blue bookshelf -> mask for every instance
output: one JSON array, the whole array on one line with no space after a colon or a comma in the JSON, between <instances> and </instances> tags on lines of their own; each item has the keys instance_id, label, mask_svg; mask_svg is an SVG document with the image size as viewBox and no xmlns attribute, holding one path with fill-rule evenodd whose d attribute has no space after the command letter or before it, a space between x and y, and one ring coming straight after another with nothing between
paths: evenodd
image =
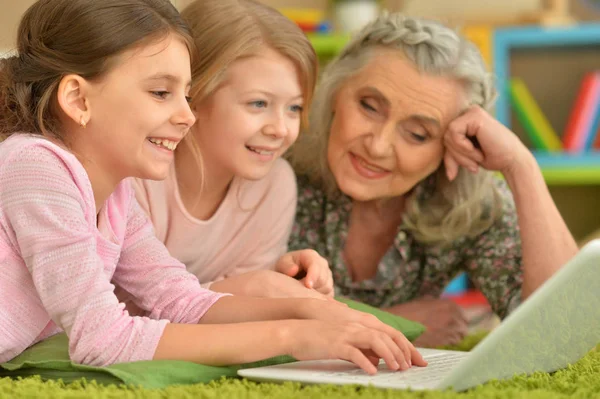
<instances>
[{"instance_id":1,"label":"blue bookshelf","mask_svg":"<svg viewBox=\"0 0 600 399\"><path fill-rule=\"evenodd\" d=\"M497 86L499 95L495 111L496 118L511 129L511 109L509 95L509 84L511 76L510 63L511 51L544 48L562 48L572 46L600 46L600 23L583 23L564 27L549 27L533 26L496 29L493 33L493 69L497 79ZM545 177L547 183L554 185L595 185L600 184L600 152L575 154L533 151Z\"/></svg>"},{"instance_id":2,"label":"blue bookshelf","mask_svg":"<svg viewBox=\"0 0 600 399\"><path fill-rule=\"evenodd\" d=\"M493 34L493 69L496 76L499 96L496 106L496 116L498 120L510 128L510 109L508 93L508 86L510 78L510 51L516 49L521 49L547 47L558 47L592 45L600 45L600 23L583 23L571 26L546 28L537 26L510 28L500 28L495 30Z\"/></svg>"}]
</instances>

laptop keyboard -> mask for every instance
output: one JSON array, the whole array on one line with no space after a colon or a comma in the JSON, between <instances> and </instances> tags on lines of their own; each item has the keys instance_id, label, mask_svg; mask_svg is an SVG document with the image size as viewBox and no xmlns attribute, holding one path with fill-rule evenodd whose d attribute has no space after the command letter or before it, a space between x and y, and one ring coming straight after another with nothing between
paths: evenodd
<instances>
[{"instance_id":1,"label":"laptop keyboard","mask_svg":"<svg viewBox=\"0 0 600 399\"><path fill-rule=\"evenodd\" d=\"M456 364L462 360L468 353L445 353L428 356L424 356L428 363L428 367L420 367L414 366L408 370L404 371L397 371L389 370L383 361L379 366L377 374L373 376L366 374L362 369L358 369L340 372L331 372L319 373L323 377L330 377L343 380L346 382L355 381L364 383L366 378L370 384L382 383L386 384L393 383L412 385L427 385L439 381L454 368Z\"/></svg>"}]
</instances>

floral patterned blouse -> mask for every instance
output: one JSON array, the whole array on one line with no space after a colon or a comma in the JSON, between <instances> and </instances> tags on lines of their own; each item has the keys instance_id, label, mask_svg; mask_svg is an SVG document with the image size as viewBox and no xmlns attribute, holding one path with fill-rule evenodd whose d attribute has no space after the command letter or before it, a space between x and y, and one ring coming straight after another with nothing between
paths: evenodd
<instances>
[{"instance_id":1,"label":"floral patterned blouse","mask_svg":"<svg viewBox=\"0 0 600 399\"><path fill-rule=\"evenodd\" d=\"M311 185L306 177L298 176L298 203L295 223L290 240L290 250L309 248L315 249L328 260L332 269L336 293L375 306L384 308L413 300L428 295L439 297L448 283L461 271L465 271L478 289L486 296L495 313L504 319L520 302L522 280L521 255L521 243L515 206L511 192L504 181L498 178L494 180L504 200L502 216L485 232L474 238L461 238L444 247L425 245L416 241L410 232L401 225L393 245L380 261L375 276L371 279L359 282L353 282L345 263L342 252L348 231L352 202L350 198L341 194L329 199L322 190ZM424 198L435 188L427 179L416 187L417 200Z\"/></svg>"}]
</instances>

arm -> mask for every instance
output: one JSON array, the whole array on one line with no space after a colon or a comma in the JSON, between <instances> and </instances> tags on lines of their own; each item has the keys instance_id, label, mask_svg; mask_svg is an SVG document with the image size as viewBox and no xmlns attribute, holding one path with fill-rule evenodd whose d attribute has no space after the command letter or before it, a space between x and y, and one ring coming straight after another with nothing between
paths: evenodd
<instances>
[{"instance_id":1,"label":"arm","mask_svg":"<svg viewBox=\"0 0 600 399\"><path fill-rule=\"evenodd\" d=\"M287 354L299 360L338 358L352 361L370 373L374 373L375 369L365 355L376 358L382 357L392 369L407 369L409 365L401 363L406 359L409 364L423 366L427 364L405 337L397 331L382 323L373 316L355 311L337 303L303 299L287 299L245 298L232 296L221 299L207 311L201 322L208 325L167 325L156 352L154 359L176 359L194 361L204 364L237 364L251 362L278 355ZM313 318L317 320L273 320L290 316L302 319ZM211 351L206 349L206 342L210 342ZM233 321L239 322L234 324L219 324ZM254 320L268 320L261 323Z\"/></svg>"},{"instance_id":2,"label":"arm","mask_svg":"<svg viewBox=\"0 0 600 399\"><path fill-rule=\"evenodd\" d=\"M488 170L499 171L504 175L515 199L522 249L523 279L522 298L525 299L572 257L579 249L556 207L549 193L540 170L533 156L513 132L509 130L493 118L485 111L479 107L473 107L451 123L444 138L447 150L444 160L449 179L452 180L456 175L459 165L474 170L481 166ZM480 147L476 149L467 137L476 139Z\"/></svg>"},{"instance_id":3,"label":"arm","mask_svg":"<svg viewBox=\"0 0 600 399\"><path fill-rule=\"evenodd\" d=\"M545 183L539 167L531 153L525 152L522 157L503 173L514 195L521 234L523 265L523 278L522 296L525 300L531 294L577 253L578 248L576 243L552 199Z\"/></svg>"},{"instance_id":4,"label":"arm","mask_svg":"<svg viewBox=\"0 0 600 399\"><path fill-rule=\"evenodd\" d=\"M197 323L204 314L222 295L201 287L196 277L187 271L182 263L171 257L167 249L156 237L151 223L133 195L133 192L129 186L124 186L129 189L125 195L129 196L129 206L126 217L127 221L119 263L118 267L113 277L114 282L123 289L137 306L149 313L149 317L153 319L165 319L175 323L181 323L186 324Z\"/></svg>"},{"instance_id":5,"label":"arm","mask_svg":"<svg viewBox=\"0 0 600 399\"><path fill-rule=\"evenodd\" d=\"M119 303L113 292L113 287L109 281L112 263L106 263L98 254L103 251L108 261L115 248L105 246L99 249L94 200L85 171L73 156L46 142L33 145L29 144L5 161L11 168L1 168L0 177L2 184L0 199L11 234L12 247L17 248L30 276L26 280L35 290L28 300L41 310L31 317L49 316L69 336L69 353L74 362L100 366L119 362L151 359L166 322L130 317Z\"/></svg>"}]
</instances>

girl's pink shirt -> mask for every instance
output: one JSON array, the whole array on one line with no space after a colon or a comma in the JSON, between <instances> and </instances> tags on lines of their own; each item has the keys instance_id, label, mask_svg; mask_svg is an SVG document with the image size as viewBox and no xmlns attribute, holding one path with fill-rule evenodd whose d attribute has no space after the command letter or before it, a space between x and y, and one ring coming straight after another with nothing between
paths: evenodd
<instances>
[{"instance_id":1,"label":"girl's pink shirt","mask_svg":"<svg viewBox=\"0 0 600 399\"><path fill-rule=\"evenodd\" d=\"M70 356L74 362L98 366L122 362L152 359L167 322L196 324L205 313L222 295L202 288L194 275L186 271L185 266L170 255L165 247L155 236L151 223L136 201L129 180L121 181L97 215L92 187L84 168L74 155L40 136L16 133L0 144L0 310L0 363L10 360L28 347L62 330L68 335ZM127 291L138 307L145 310L148 317L130 316L115 296L113 283Z\"/></svg>"}]
</instances>

